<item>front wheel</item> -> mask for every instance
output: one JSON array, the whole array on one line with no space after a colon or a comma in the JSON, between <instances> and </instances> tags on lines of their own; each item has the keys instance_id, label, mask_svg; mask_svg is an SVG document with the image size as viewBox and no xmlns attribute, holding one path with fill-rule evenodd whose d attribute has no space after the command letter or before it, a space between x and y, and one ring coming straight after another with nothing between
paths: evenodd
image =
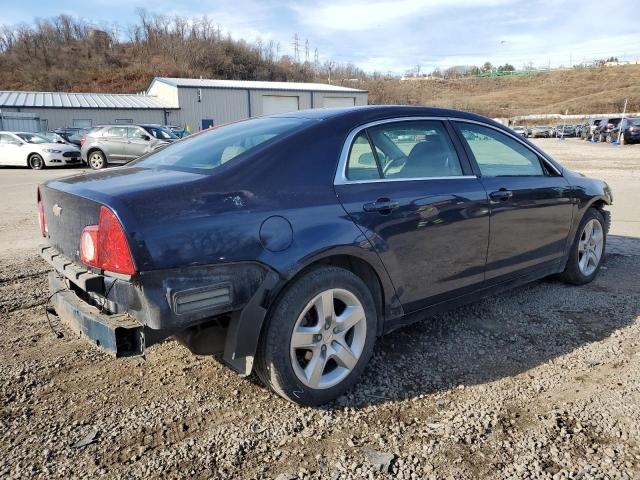
<instances>
[{"instance_id":1,"label":"front wheel","mask_svg":"<svg viewBox=\"0 0 640 480\"><path fill-rule=\"evenodd\" d=\"M603 215L596 208L590 208L585 214L577 231L578 232L571 247L567 264L564 271L560 276L561 280L571 284L580 285L591 282L596 276L600 268L604 258L606 243L606 224Z\"/></svg>"},{"instance_id":2,"label":"front wheel","mask_svg":"<svg viewBox=\"0 0 640 480\"><path fill-rule=\"evenodd\" d=\"M40 170L44 168L45 164L43 159L40 155L36 154L32 154L29 158L28 160L28 164L31 169L36 170Z\"/></svg>"},{"instance_id":3,"label":"front wheel","mask_svg":"<svg viewBox=\"0 0 640 480\"><path fill-rule=\"evenodd\" d=\"M295 281L284 293L271 310L261 340L256 367L256 371L261 380L284 398L303 405L321 405L336 398L356 383L364 370L372 354L377 328L377 317L371 292L360 278L348 270L334 267L324 267L312 270Z\"/></svg>"}]
</instances>

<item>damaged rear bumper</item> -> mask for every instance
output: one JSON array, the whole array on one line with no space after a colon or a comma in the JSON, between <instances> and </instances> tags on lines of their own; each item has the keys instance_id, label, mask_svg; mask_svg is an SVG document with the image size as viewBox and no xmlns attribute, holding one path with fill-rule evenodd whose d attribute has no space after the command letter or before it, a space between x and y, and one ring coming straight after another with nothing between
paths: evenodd
<instances>
[{"instance_id":1,"label":"damaged rear bumper","mask_svg":"<svg viewBox=\"0 0 640 480\"><path fill-rule=\"evenodd\" d=\"M269 300L281 284L280 276L275 271L256 264L228 264L140 274L135 287L131 282L118 280L89 270L67 258L52 246L44 245L40 247L41 256L55 269L48 275L51 300L57 313L69 327L103 350L117 357L143 355L145 348L174 335L195 354L222 354L223 361L242 376L251 373L262 327L267 311ZM193 311L184 311L193 306ZM224 303L218 304L220 298Z\"/></svg>"},{"instance_id":2,"label":"damaged rear bumper","mask_svg":"<svg viewBox=\"0 0 640 480\"><path fill-rule=\"evenodd\" d=\"M52 294L51 301L58 315L65 324L72 330L106 352L117 357L140 355L144 353L144 326L127 314L105 315L97 308L83 301L71 290L67 288L65 281L52 271L48 274L49 287Z\"/></svg>"}]
</instances>

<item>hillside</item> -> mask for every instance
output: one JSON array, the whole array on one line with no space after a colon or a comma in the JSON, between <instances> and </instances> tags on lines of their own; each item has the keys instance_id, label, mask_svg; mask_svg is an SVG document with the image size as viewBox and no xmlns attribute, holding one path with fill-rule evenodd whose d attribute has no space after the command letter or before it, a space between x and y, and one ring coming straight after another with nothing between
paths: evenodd
<instances>
[{"instance_id":1,"label":"hillside","mask_svg":"<svg viewBox=\"0 0 640 480\"><path fill-rule=\"evenodd\" d=\"M132 93L144 91L154 76L256 80L326 82L329 66L294 61L288 56L279 56L277 44L250 44L221 34L220 29L204 18L194 23L179 17L170 18L141 12L138 24L130 26L129 39L125 41L113 33L93 30L88 23L65 16L42 21L31 27L0 26L0 90L31 90L87 92ZM368 75L351 65L332 66L332 83L368 89L370 93L369 100L371 104L406 104L450 107L472 111L492 117L503 117L536 113L602 113L620 111L626 97L629 101L628 111L640 112L640 65L592 69L579 69L552 72L528 77L464 78L402 81L397 78Z\"/></svg>"},{"instance_id":2,"label":"hillside","mask_svg":"<svg viewBox=\"0 0 640 480\"><path fill-rule=\"evenodd\" d=\"M401 81L393 79L382 79L368 82L371 103L403 103L433 105L468 110L494 117L505 117L538 113L564 113L568 110L570 114L604 113L622 111L624 99L628 97L627 111L640 112L640 64L596 69L578 69L552 72L528 77L506 77L486 78L470 77L448 80Z\"/></svg>"}]
</instances>

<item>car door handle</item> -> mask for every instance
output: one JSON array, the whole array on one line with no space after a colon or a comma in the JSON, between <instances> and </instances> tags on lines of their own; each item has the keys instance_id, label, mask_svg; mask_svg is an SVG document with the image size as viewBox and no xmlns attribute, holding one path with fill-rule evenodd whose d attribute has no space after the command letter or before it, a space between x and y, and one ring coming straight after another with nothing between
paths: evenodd
<instances>
[{"instance_id":1,"label":"car door handle","mask_svg":"<svg viewBox=\"0 0 640 480\"><path fill-rule=\"evenodd\" d=\"M489 195L490 199L496 201L505 201L511 199L513 196L513 192L509 190L502 188L500 190L492 192Z\"/></svg>"},{"instance_id":2,"label":"car door handle","mask_svg":"<svg viewBox=\"0 0 640 480\"><path fill-rule=\"evenodd\" d=\"M363 205L363 210L366 212L378 212L382 214L388 214L392 211L396 209L400 206L399 202L395 201L385 198L381 198L373 202L367 203Z\"/></svg>"}]
</instances>

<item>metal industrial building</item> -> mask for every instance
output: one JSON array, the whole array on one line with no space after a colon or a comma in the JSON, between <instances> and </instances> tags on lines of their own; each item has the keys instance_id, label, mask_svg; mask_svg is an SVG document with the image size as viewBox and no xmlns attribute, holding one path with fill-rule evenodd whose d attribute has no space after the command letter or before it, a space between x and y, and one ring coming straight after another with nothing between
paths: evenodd
<instances>
[{"instance_id":1,"label":"metal industrial building","mask_svg":"<svg viewBox=\"0 0 640 480\"><path fill-rule=\"evenodd\" d=\"M146 123L179 125L195 131L212 126L253 117L305 109L367 105L368 91L324 84L173 78L155 77L144 94L120 94L0 91L0 113L8 114L15 112L30 114L39 119L42 130L66 127L86 127L111 123Z\"/></svg>"}]
</instances>

